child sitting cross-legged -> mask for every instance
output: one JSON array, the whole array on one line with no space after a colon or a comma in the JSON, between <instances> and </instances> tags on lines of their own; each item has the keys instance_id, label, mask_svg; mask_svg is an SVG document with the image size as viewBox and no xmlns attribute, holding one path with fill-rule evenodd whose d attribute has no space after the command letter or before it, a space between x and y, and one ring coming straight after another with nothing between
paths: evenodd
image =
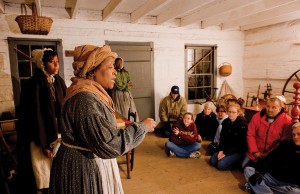
<instances>
[{"instance_id":1,"label":"child sitting cross-legged","mask_svg":"<svg viewBox=\"0 0 300 194\"><path fill-rule=\"evenodd\" d=\"M200 143L201 139L200 135L198 135L197 129L193 119L193 114L189 112L188 112L184 114L183 119L181 119L175 123L172 127L172 133L170 137L168 142L165 143L165 150L168 157L173 156L175 155L179 157L192 158L198 158L200 157L200 153L199 151L201 147Z\"/></svg>"}]
</instances>

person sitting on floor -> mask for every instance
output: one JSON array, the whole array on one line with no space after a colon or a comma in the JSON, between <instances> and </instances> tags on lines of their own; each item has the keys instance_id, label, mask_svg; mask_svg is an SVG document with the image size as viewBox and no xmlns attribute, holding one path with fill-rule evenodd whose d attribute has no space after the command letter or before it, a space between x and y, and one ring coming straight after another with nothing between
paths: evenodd
<instances>
[{"instance_id":1,"label":"person sitting on floor","mask_svg":"<svg viewBox=\"0 0 300 194\"><path fill-rule=\"evenodd\" d=\"M240 105L236 104L231 104L227 109L228 118L222 122L222 129L220 137L219 147L219 151L214 153L210 160L210 164L220 170L227 170L231 169L238 164L241 163L244 157L247 150L246 138L247 130L247 123L245 117L239 116L241 109Z\"/></svg>"},{"instance_id":2,"label":"person sitting on floor","mask_svg":"<svg viewBox=\"0 0 300 194\"><path fill-rule=\"evenodd\" d=\"M160 122L157 126L155 130L156 135L158 135L164 137L170 137L171 133L172 133L171 126L172 124L176 122L180 119L182 118L184 113L187 112L187 103L184 97L180 95L178 86L174 85L175 86L172 86L170 94L163 99L160 104L159 109L159 114Z\"/></svg>"},{"instance_id":3,"label":"person sitting on floor","mask_svg":"<svg viewBox=\"0 0 300 194\"><path fill-rule=\"evenodd\" d=\"M243 169L249 161L254 162L260 159L265 157L274 149L278 146L280 142L285 140L291 138L291 118L288 114L284 112L284 108L282 106L282 100L276 97L273 97L268 99L266 103L266 107L259 112L254 115L248 125L247 140L248 150L245 158L242 164Z\"/></svg>"},{"instance_id":4,"label":"person sitting on floor","mask_svg":"<svg viewBox=\"0 0 300 194\"><path fill-rule=\"evenodd\" d=\"M201 146L201 145L198 141L197 143L198 138L198 134L197 131L196 126L193 120L193 114L189 112L188 112L184 114L183 119L181 119L173 125L171 137L170 137L168 142L165 143L165 150L167 155L169 156L173 156L175 155L179 157L192 158L199 158L201 153L197 150L200 150Z\"/></svg>"},{"instance_id":5,"label":"person sitting on floor","mask_svg":"<svg viewBox=\"0 0 300 194\"><path fill-rule=\"evenodd\" d=\"M217 151L218 151L219 144L221 131L222 129L222 123L228 116L226 112L226 107L223 105L218 105L216 109L217 115L214 125L215 128L217 129L216 132L213 142L208 145L208 152L211 156L212 155Z\"/></svg>"},{"instance_id":6,"label":"person sitting on floor","mask_svg":"<svg viewBox=\"0 0 300 194\"><path fill-rule=\"evenodd\" d=\"M245 177L253 192L257 194L260 193L264 194L268 193L289 194L299 194L300 192L300 152L300 122L296 122L292 127L292 132L293 140L286 140L280 143L278 147L269 153L267 157L260 159L257 163L252 162L250 166L245 167L244 172Z\"/></svg>"},{"instance_id":7,"label":"person sitting on floor","mask_svg":"<svg viewBox=\"0 0 300 194\"><path fill-rule=\"evenodd\" d=\"M206 140L213 141L216 131L217 128L214 127L213 122L214 124L216 119L216 115L213 111L215 107L215 105L211 102L209 101L204 104L204 108L202 112L198 114L197 115L195 123L197 127L198 133L204 139L202 140Z\"/></svg>"}]
</instances>

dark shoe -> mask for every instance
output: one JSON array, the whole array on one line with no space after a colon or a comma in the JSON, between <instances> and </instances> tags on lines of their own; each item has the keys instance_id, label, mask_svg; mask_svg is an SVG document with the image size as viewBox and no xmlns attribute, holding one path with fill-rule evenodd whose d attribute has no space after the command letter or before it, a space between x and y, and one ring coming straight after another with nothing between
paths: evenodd
<instances>
[{"instance_id":1,"label":"dark shoe","mask_svg":"<svg viewBox=\"0 0 300 194\"><path fill-rule=\"evenodd\" d=\"M165 152L168 157L171 157L175 156L175 153L169 149L165 146Z\"/></svg>"},{"instance_id":2,"label":"dark shoe","mask_svg":"<svg viewBox=\"0 0 300 194\"><path fill-rule=\"evenodd\" d=\"M244 191L248 193L255 194L251 188L249 183L247 183L249 182L245 183L244 187Z\"/></svg>"},{"instance_id":3,"label":"dark shoe","mask_svg":"<svg viewBox=\"0 0 300 194\"><path fill-rule=\"evenodd\" d=\"M170 151L165 145L165 148L164 149L167 156L170 157Z\"/></svg>"}]
</instances>

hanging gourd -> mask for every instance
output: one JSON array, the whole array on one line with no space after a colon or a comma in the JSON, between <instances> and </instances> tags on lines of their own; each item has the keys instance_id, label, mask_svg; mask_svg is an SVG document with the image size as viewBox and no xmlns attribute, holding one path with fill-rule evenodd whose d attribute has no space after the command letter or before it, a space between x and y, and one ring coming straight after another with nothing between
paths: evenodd
<instances>
[{"instance_id":1,"label":"hanging gourd","mask_svg":"<svg viewBox=\"0 0 300 194\"><path fill-rule=\"evenodd\" d=\"M221 64L219 68L219 74L222 76L226 77L230 75L231 75L232 71L232 65L230 63L226 62L225 62Z\"/></svg>"}]
</instances>

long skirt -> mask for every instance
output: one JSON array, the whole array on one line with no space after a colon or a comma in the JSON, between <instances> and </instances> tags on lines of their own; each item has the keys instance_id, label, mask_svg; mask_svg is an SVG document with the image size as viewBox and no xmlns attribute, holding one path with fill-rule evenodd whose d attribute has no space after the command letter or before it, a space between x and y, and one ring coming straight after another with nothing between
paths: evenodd
<instances>
[{"instance_id":1,"label":"long skirt","mask_svg":"<svg viewBox=\"0 0 300 194\"><path fill-rule=\"evenodd\" d=\"M66 147L65 145L61 145L53 160L51 172L50 189L48 194L72 194L76 193L81 194L124 194L118 167L117 160L116 158L110 159L102 159L98 157L93 158L84 151Z\"/></svg>"},{"instance_id":2,"label":"long skirt","mask_svg":"<svg viewBox=\"0 0 300 194\"><path fill-rule=\"evenodd\" d=\"M41 147L36 145L34 142L31 142L30 146L31 152L31 158L33 171L36 183L37 189L40 189L49 188L50 176L51 166L52 160L44 155Z\"/></svg>"},{"instance_id":3,"label":"long skirt","mask_svg":"<svg viewBox=\"0 0 300 194\"><path fill-rule=\"evenodd\" d=\"M130 91L122 91L115 89L114 89L112 93L112 98L115 104L116 111L123 115L126 118L128 118L128 112L130 108L130 112L136 112L136 120L138 123L139 119L136 107L134 102L133 97Z\"/></svg>"}]
</instances>

